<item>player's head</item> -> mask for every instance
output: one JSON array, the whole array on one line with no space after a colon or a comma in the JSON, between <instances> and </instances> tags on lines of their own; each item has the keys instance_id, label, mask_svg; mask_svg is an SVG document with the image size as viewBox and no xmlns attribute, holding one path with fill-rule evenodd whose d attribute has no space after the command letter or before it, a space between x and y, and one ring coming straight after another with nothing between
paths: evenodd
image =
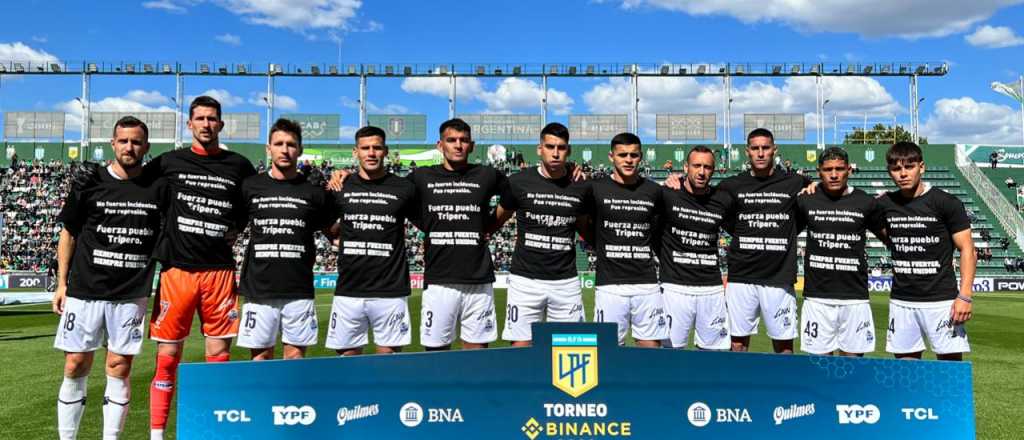
<instances>
[{"instance_id":1,"label":"player's head","mask_svg":"<svg viewBox=\"0 0 1024 440\"><path fill-rule=\"evenodd\" d=\"M686 178L691 189L697 192L703 192L709 185L714 172L715 159L715 155L713 151L704 145L696 145L688 152L685 166Z\"/></svg>"},{"instance_id":2,"label":"player's head","mask_svg":"<svg viewBox=\"0 0 1024 440\"><path fill-rule=\"evenodd\" d=\"M537 152L543 165L549 169L553 169L564 166L571 153L571 147L569 143L569 130L562 124L555 122L546 125L540 132L540 141L537 148Z\"/></svg>"},{"instance_id":3,"label":"player's head","mask_svg":"<svg viewBox=\"0 0 1024 440\"><path fill-rule=\"evenodd\" d=\"M187 125L193 136L193 141L205 146L214 145L219 145L219 133L223 127L221 104L215 99L209 96L204 96L195 97L191 103L189 109L189 118Z\"/></svg>"},{"instance_id":4,"label":"player's head","mask_svg":"<svg viewBox=\"0 0 1024 440\"><path fill-rule=\"evenodd\" d=\"M770 130L763 128L758 128L753 130L748 134L746 150L751 167L755 172L763 172L771 169L774 165L774 158L776 151L776 146L774 142L774 136Z\"/></svg>"},{"instance_id":5,"label":"player's head","mask_svg":"<svg viewBox=\"0 0 1024 440\"><path fill-rule=\"evenodd\" d=\"M386 133L380 128L373 126L366 126L359 129L355 134L355 145L353 151L353 155L358 162L361 171L368 177L374 178L383 175L386 171L384 163L385 159L388 154L388 148L386 142Z\"/></svg>"},{"instance_id":6,"label":"player's head","mask_svg":"<svg viewBox=\"0 0 1024 440\"><path fill-rule=\"evenodd\" d=\"M838 147L829 147L820 156L818 160L818 171L821 181L822 189L837 196L847 189L847 183L850 173L850 168L848 155L846 151Z\"/></svg>"},{"instance_id":7,"label":"player's head","mask_svg":"<svg viewBox=\"0 0 1024 440\"><path fill-rule=\"evenodd\" d=\"M922 151L918 145L912 142L898 142L891 146L886 154L886 160L889 174L894 183L898 186L900 190L915 191L919 184L925 169Z\"/></svg>"},{"instance_id":8,"label":"player's head","mask_svg":"<svg viewBox=\"0 0 1024 440\"><path fill-rule=\"evenodd\" d=\"M148 152L150 147L148 139L148 128L144 122L132 116L124 116L115 123L111 140L111 144L115 160L123 169L128 170L141 166L143 159Z\"/></svg>"},{"instance_id":9,"label":"player's head","mask_svg":"<svg viewBox=\"0 0 1024 440\"><path fill-rule=\"evenodd\" d=\"M298 166L298 158L302 155L303 149L302 142L301 127L298 123L292 120L281 118L276 121L271 127L266 151L273 167L282 172L293 170Z\"/></svg>"},{"instance_id":10,"label":"player's head","mask_svg":"<svg viewBox=\"0 0 1024 440\"><path fill-rule=\"evenodd\" d=\"M617 135L611 140L610 145L609 159L612 164L614 172L624 181L634 179L637 175L642 157L642 146L640 138L632 133L625 132Z\"/></svg>"},{"instance_id":11,"label":"player's head","mask_svg":"<svg viewBox=\"0 0 1024 440\"><path fill-rule=\"evenodd\" d=\"M468 163L469 156L472 152L475 145L472 139L471 128L466 122L458 118L453 118L442 123L439 129L439 139L437 143L437 147L441 152L443 156L444 162L450 165L461 166Z\"/></svg>"}]
</instances>

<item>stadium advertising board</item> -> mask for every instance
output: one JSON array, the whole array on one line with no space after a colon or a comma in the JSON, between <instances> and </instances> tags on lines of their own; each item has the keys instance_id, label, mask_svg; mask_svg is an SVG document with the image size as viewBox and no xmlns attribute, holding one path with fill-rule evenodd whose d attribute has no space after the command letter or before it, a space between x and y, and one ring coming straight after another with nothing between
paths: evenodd
<instances>
[{"instance_id":1,"label":"stadium advertising board","mask_svg":"<svg viewBox=\"0 0 1024 440\"><path fill-rule=\"evenodd\" d=\"M593 115L569 115L569 128L571 135L574 140L594 140L607 142L616 135L628 131L628 115L624 114L606 114L600 115L597 114Z\"/></svg>"},{"instance_id":2,"label":"stadium advertising board","mask_svg":"<svg viewBox=\"0 0 1024 440\"><path fill-rule=\"evenodd\" d=\"M473 139L477 141L485 140L490 141L508 141L525 140L534 141L538 139L541 128L541 116L537 114L464 114L456 116L470 125Z\"/></svg>"},{"instance_id":3,"label":"stadium advertising board","mask_svg":"<svg viewBox=\"0 0 1024 440\"><path fill-rule=\"evenodd\" d=\"M970 161L982 166L990 166L992 154L995 153L999 167L1018 168L1024 168L1024 146L999 146L977 145L957 145L957 148L961 150L968 159Z\"/></svg>"},{"instance_id":4,"label":"stadium advertising board","mask_svg":"<svg viewBox=\"0 0 1024 440\"><path fill-rule=\"evenodd\" d=\"M673 141L704 140L717 140L717 131L716 114L711 113L707 114L656 114L656 138L658 142Z\"/></svg>"},{"instance_id":5,"label":"stadium advertising board","mask_svg":"<svg viewBox=\"0 0 1024 440\"><path fill-rule=\"evenodd\" d=\"M8 288L8 276L7 274L3 274L1 275L0 276L0 290L3 290Z\"/></svg>"},{"instance_id":6,"label":"stadium advertising board","mask_svg":"<svg viewBox=\"0 0 1024 440\"><path fill-rule=\"evenodd\" d=\"M321 140L338 141L340 134L340 116L336 114L284 114L280 117L295 121L302 127L302 137L304 142L308 140Z\"/></svg>"},{"instance_id":7,"label":"stadium advertising board","mask_svg":"<svg viewBox=\"0 0 1024 440\"><path fill-rule=\"evenodd\" d=\"M339 276L337 273L316 273L314 276L314 289L335 289L336 287ZM410 285L412 289L424 289L424 278L422 273L414 272L410 274Z\"/></svg>"},{"instance_id":8,"label":"stadium advertising board","mask_svg":"<svg viewBox=\"0 0 1024 440\"><path fill-rule=\"evenodd\" d=\"M114 125L121 118L125 116L133 116L144 122L149 130L149 138L151 142L155 140L169 140L175 138L176 116L174 112L91 112L90 117L89 138L93 141L105 141L112 138Z\"/></svg>"},{"instance_id":9,"label":"stadium advertising board","mask_svg":"<svg viewBox=\"0 0 1024 440\"><path fill-rule=\"evenodd\" d=\"M426 138L426 115L420 114L369 114L367 118L368 125L378 127L384 130L388 141L424 141ZM476 137L477 128L471 124L474 131L474 137Z\"/></svg>"},{"instance_id":10,"label":"stadium advertising board","mask_svg":"<svg viewBox=\"0 0 1024 440\"><path fill-rule=\"evenodd\" d=\"M753 130L759 128L765 128L771 131L775 140L787 140L802 141L806 139L805 118L804 114L794 113L748 113L744 115L744 133L747 134Z\"/></svg>"},{"instance_id":11,"label":"stadium advertising board","mask_svg":"<svg viewBox=\"0 0 1024 440\"><path fill-rule=\"evenodd\" d=\"M875 293L886 292L890 292L892 287L892 277L886 276L869 276L868 283L869 292ZM992 292L1002 290L997 287L997 279L989 277L979 277L974 280L972 288L974 292Z\"/></svg>"},{"instance_id":12,"label":"stadium advertising board","mask_svg":"<svg viewBox=\"0 0 1024 440\"><path fill-rule=\"evenodd\" d=\"M4 137L9 138L38 139L60 139L64 137L65 117L65 112L5 112L4 117Z\"/></svg>"},{"instance_id":13,"label":"stadium advertising board","mask_svg":"<svg viewBox=\"0 0 1024 440\"><path fill-rule=\"evenodd\" d=\"M224 126L219 137L226 140L254 140L261 139L260 114L254 112L252 113L225 113L223 116Z\"/></svg>"},{"instance_id":14,"label":"stadium advertising board","mask_svg":"<svg viewBox=\"0 0 1024 440\"><path fill-rule=\"evenodd\" d=\"M1024 278L996 278L994 281L994 291L1005 291L1020 292L1024 291Z\"/></svg>"},{"instance_id":15,"label":"stadium advertising board","mask_svg":"<svg viewBox=\"0 0 1024 440\"><path fill-rule=\"evenodd\" d=\"M44 273L20 273L18 274L9 274L7 280L7 288L16 289L38 289L42 290L47 288L49 279L48 275Z\"/></svg>"},{"instance_id":16,"label":"stadium advertising board","mask_svg":"<svg viewBox=\"0 0 1024 440\"><path fill-rule=\"evenodd\" d=\"M890 438L973 438L975 434L972 365L966 362L906 361L892 359L797 356L681 350L656 350L618 346L615 323L537 323L532 330L534 346L493 350L413 353L382 356L337 357L274 362L184 363L179 369L178 438L244 438L250 440L277 438L502 438L532 440L563 438L743 438L776 439L811 438L824 432L837 439Z\"/></svg>"}]
</instances>

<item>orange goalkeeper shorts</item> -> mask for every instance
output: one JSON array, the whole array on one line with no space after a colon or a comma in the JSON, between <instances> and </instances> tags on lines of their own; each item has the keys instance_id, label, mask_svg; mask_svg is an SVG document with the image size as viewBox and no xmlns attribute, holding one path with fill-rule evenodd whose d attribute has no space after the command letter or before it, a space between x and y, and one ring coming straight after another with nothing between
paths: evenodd
<instances>
[{"instance_id":1,"label":"orange goalkeeper shorts","mask_svg":"<svg viewBox=\"0 0 1024 440\"><path fill-rule=\"evenodd\" d=\"M238 326L237 296L234 270L226 269L186 270L177 268L167 268L161 272L157 297L153 304L153 310L150 325L150 339L161 342L178 342L186 339L190 333L193 316L198 312L204 336L218 338L229 338L237 336Z\"/></svg>"}]
</instances>

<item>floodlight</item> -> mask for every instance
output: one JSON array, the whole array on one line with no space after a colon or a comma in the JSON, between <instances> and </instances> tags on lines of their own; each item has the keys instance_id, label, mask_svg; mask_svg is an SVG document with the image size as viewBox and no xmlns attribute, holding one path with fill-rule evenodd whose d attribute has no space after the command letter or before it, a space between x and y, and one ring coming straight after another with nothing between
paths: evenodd
<instances>
[{"instance_id":1,"label":"floodlight","mask_svg":"<svg viewBox=\"0 0 1024 440\"><path fill-rule=\"evenodd\" d=\"M702 75L706 74L706 65L700 65L698 68L697 73L698 75Z\"/></svg>"},{"instance_id":2,"label":"floodlight","mask_svg":"<svg viewBox=\"0 0 1024 440\"><path fill-rule=\"evenodd\" d=\"M338 70L338 66L336 65L329 65L329 67L328 71L330 75L336 75L339 73Z\"/></svg>"},{"instance_id":3,"label":"floodlight","mask_svg":"<svg viewBox=\"0 0 1024 440\"><path fill-rule=\"evenodd\" d=\"M884 65L881 67L881 71L880 73L884 75L887 75L891 73L891 65L890 65L886 64L888 65Z\"/></svg>"},{"instance_id":4,"label":"floodlight","mask_svg":"<svg viewBox=\"0 0 1024 440\"><path fill-rule=\"evenodd\" d=\"M143 68L144 73L150 74L154 73L154 66L151 64L145 64L144 63Z\"/></svg>"},{"instance_id":5,"label":"floodlight","mask_svg":"<svg viewBox=\"0 0 1024 440\"><path fill-rule=\"evenodd\" d=\"M0 64L0 73L3 73L7 71L6 65L2 64Z\"/></svg>"},{"instance_id":6,"label":"floodlight","mask_svg":"<svg viewBox=\"0 0 1024 440\"><path fill-rule=\"evenodd\" d=\"M812 65L810 73L815 75L820 74L821 70L821 65L819 64L814 64L816 65Z\"/></svg>"},{"instance_id":7,"label":"floodlight","mask_svg":"<svg viewBox=\"0 0 1024 440\"><path fill-rule=\"evenodd\" d=\"M934 68L933 73L941 75L942 74L946 73L946 67L947 66L944 65Z\"/></svg>"},{"instance_id":8,"label":"floodlight","mask_svg":"<svg viewBox=\"0 0 1024 440\"><path fill-rule=\"evenodd\" d=\"M670 70L670 66L666 65L663 65L661 68L661 75L668 75Z\"/></svg>"},{"instance_id":9,"label":"floodlight","mask_svg":"<svg viewBox=\"0 0 1024 440\"><path fill-rule=\"evenodd\" d=\"M447 75L448 73L448 66L446 65L440 65L439 68L438 74L443 75Z\"/></svg>"},{"instance_id":10,"label":"floodlight","mask_svg":"<svg viewBox=\"0 0 1024 440\"><path fill-rule=\"evenodd\" d=\"M554 75L558 75L559 71L558 69L558 65L552 65L550 68L549 74Z\"/></svg>"},{"instance_id":11,"label":"floodlight","mask_svg":"<svg viewBox=\"0 0 1024 440\"><path fill-rule=\"evenodd\" d=\"M349 64L347 70L348 75L355 75L358 73L357 66L353 64Z\"/></svg>"},{"instance_id":12,"label":"floodlight","mask_svg":"<svg viewBox=\"0 0 1024 440\"><path fill-rule=\"evenodd\" d=\"M45 66L43 65L37 65L36 68L37 71L40 72L44 72L45 70Z\"/></svg>"},{"instance_id":13,"label":"floodlight","mask_svg":"<svg viewBox=\"0 0 1024 440\"><path fill-rule=\"evenodd\" d=\"M60 65L55 63L51 63L50 66L52 72L61 72L61 67Z\"/></svg>"},{"instance_id":14,"label":"floodlight","mask_svg":"<svg viewBox=\"0 0 1024 440\"><path fill-rule=\"evenodd\" d=\"M476 68L476 74L479 75L484 75L486 70L485 66L481 65L478 65Z\"/></svg>"},{"instance_id":15,"label":"floodlight","mask_svg":"<svg viewBox=\"0 0 1024 440\"><path fill-rule=\"evenodd\" d=\"M394 74L394 66L392 65L386 65L385 68L385 74L390 76Z\"/></svg>"},{"instance_id":16,"label":"floodlight","mask_svg":"<svg viewBox=\"0 0 1024 440\"><path fill-rule=\"evenodd\" d=\"M272 74L281 74L282 72L282 68L280 64L271 63L269 66L269 73Z\"/></svg>"},{"instance_id":17,"label":"floodlight","mask_svg":"<svg viewBox=\"0 0 1024 440\"><path fill-rule=\"evenodd\" d=\"M853 65L848 65L846 72L846 74L851 75L855 73L855 66Z\"/></svg>"},{"instance_id":18,"label":"floodlight","mask_svg":"<svg viewBox=\"0 0 1024 440\"><path fill-rule=\"evenodd\" d=\"M739 75L743 75L745 73L745 69L743 65L737 65L735 68L735 74Z\"/></svg>"},{"instance_id":19,"label":"floodlight","mask_svg":"<svg viewBox=\"0 0 1024 440\"><path fill-rule=\"evenodd\" d=\"M167 64L163 64L162 71L163 73L167 74L172 73L172 69L171 65Z\"/></svg>"},{"instance_id":20,"label":"floodlight","mask_svg":"<svg viewBox=\"0 0 1024 440\"><path fill-rule=\"evenodd\" d=\"M412 75L413 71L412 67L407 65L408 66L404 66L403 71L404 75L408 76Z\"/></svg>"},{"instance_id":21,"label":"floodlight","mask_svg":"<svg viewBox=\"0 0 1024 440\"><path fill-rule=\"evenodd\" d=\"M494 74L498 76L500 76L503 74L503 70L499 67L496 67L494 70Z\"/></svg>"},{"instance_id":22,"label":"floodlight","mask_svg":"<svg viewBox=\"0 0 1024 440\"><path fill-rule=\"evenodd\" d=\"M899 69L899 73L901 74L905 74L908 73L909 67L906 65L901 65Z\"/></svg>"},{"instance_id":23,"label":"floodlight","mask_svg":"<svg viewBox=\"0 0 1024 440\"><path fill-rule=\"evenodd\" d=\"M236 67L236 73L239 74L245 74L247 73L247 69L245 65L241 64L237 64Z\"/></svg>"},{"instance_id":24,"label":"floodlight","mask_svg":"<svg viewBox=\"0 0 1024 440\"><path fill-rule=\"evenodd\" d=\"M518 65L513 67L513 75L521 75L522 71L522 66L518 66Z\"/></svg>"},{"instance_id":25,"label":"floodlight","mask_svg":"<svg viewBox=\"0 0 1024 440\"><path fill-rule=\"evenodd\" d=\"M723 65L723 67L720 67L718 72L721 73L726 73L726 69Z\"/></svg>"},{"instance_id":26,"label":"floodlight","mask_svg":"<svg viewBox=\"0 0 1024 440\"><path fill-rule=\"evenodd\" d=\"M871 74L873 70L873 65L868 65L863 68L863 73L866 74Z\"/></svg>"},{"instance_id":27,"label":"floodlight","mask_svg":"<svg viewBox=\"0 0 1024 440\"><path fill-rule=\"evenodd\" d=\"M315 65L311 65L310 68L310 73L313 75L318 75L320 74L320 70L319 66Z\"/></svg>"},{"instance_id":28,"label":"floodlight","mask_svg":"<svg viewBox=\"0 0 1024 440\"><path fill-rule=\"evenodd\" d=\"M792 65L791 71L790 73L794 75L802 73L801 72L801 66L799 65L794 65L793 67Z\"/></svg>"},{"instance_id":29,"label":"floodlight","mask_svg":"<svg viewBox=\"0 0 1024 440\"><path fill-rule=\"evenodd\" d=\"M772 73L773 75L777 75L781 74L781 73L783 66L781 65L774 65L772 68Z\"/></svg>"},{"instance_id":30,"label":"floodlight","mask_svg":"<svg viewBox=\"0 0 1024 440\"><path fill-rule=\"evenodd\" d=\"M375 75L376 71L376 66L371 64L366 66L366 74L369 75Z\"/></svg>"},{"instance_id":31,"label":"floodlight","mask_svg":"<svg viewBox=\"0 0 1024 440\"><path fill-rule=\"evenodd\" d=\"M25 71L24 66L20 63L16 63L15 62L14 67L15 72L22 73Z\"/></svg>"},{"instance_id":32,"label":"floodlight","mask_svg":"<svg viewBox=\"0 0 1024 440\"><path fill-rule=\"evenodd\" d=\"M221 65L223 66L218 67L218 73L223 74L221 75L226 74L228 73L228 69L226 65Z\"/></svg>"},{"instance_id":33,"label":"floodlight","mask_svg":"<svg viewBox=\"0 0 1024 440\"><path fill-rule=\"evenodd\" d=\"M575 75L577 72L577 67L575 66L570 66L569 69L569 75Z\"/></svg>"},{"instance_id":34,"label":"floodlight","mask_svg":"<svg viewBox=\"0 0 1024 440\"><path fill-rule=\"evenodd\" d=\"M684 67L680 67L682 68L679 68L678 73L681 75L686 75L688 72L688 68Z\"/></svg>"},{"instance_id":35,"label":"floodlight","mask_svg":"<svg viewBox=\"0 0 1024 440\"><path fill-rule=\"evenodd\" d=\"M200 67L200 73L204 74L208 74L209 72L209 65L205 64L201 64Z\"/></svg>"},{"instance_id":36,"label":"floodlight","mask_svg":"<svg viewBox=\"0 0 1024 440\"><path fill-rule=\"evenodd\" d=\"M916 68L915 73L919 75L922 74L926 71L927 67L924 65L920 65Z\"/></svg>"},{"instance_id":37,"label":"floodlight","mask_svg":"<svg viewBox=\"0 0 1024 440\"><path fill-rule=\"evenodd\" d=\"M593 75L595 71L595 66L593 65L588 65L586 68L586 74L589 75Z\"/></svg>"},{"instance_id":38,"label":"floodlight","mask_svg":"<svg viewBox=\"0 0 1024 440\"><path fill-rule=\"evenodd\" d=\"M623 69L623 74L630 74L632 73L631 66L624 66Z\"/></svg>"}]
</instances>

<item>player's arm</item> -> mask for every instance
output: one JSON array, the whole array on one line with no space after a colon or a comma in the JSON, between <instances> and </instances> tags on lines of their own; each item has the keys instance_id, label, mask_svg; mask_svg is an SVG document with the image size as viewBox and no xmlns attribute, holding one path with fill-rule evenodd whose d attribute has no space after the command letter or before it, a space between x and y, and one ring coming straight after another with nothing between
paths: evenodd
<instances>
[{"instance_id":1,"label":"player's arm","mask_svg":"<svg viewBox=\"0 0 1024 440\"><path fill-rule=\"evenodd\" d=\"M52 300L52 308L54 313L59 315L63 313L66 299L67 283L67 279L76 241L76 238L67 227L61 229L58 245L57 252L58 271L57 269L57 286L56 291Z\"/></svg>"},{"instance_id":2,"label":"player's arm","mask_svg":"<svg viewBox=\"0 0 1024 440\"><path fill-rule=\"evenodd\" d=\"M329 180L326 187L330 191L335 192L339 192L342 190L344 181L353 173L349 170L343 169L333 171Z\"/></svg>"},{"instance_id":3,"label":"player's arm","mask_svg":"<svg viewBox=\"0 0 1024 440\"><path fill-rule=\"evenodd\" d=\"M583 240L591 245L594 245L594 227L590 216L585 214L577 216L576 223L576 229Z\"/></svg>"},{"instance_id":4,"label":"player's arm","mask_svg":"<svg viewBox=\"0 0 1024 440\"><path fill-rule=\"evenodd\" d=\"M959 293L953 305L951 313L951 317L954 323L963 323L969 320L972 315L972 298L973 294L972 290L976 270L977 256L970 228L955 233L952 237L954 245L960 253L960 276L961 280Z\"/></svg>"},{"instance_id":5,"label":"player's arm","mask_svg":"<svg viewBox=\"0 0 1024 440\"><path fill-rule=\"evenodd\" d=\"M515 211L506 208L500 204L499 204L494 214L491 218L491 222L485 229L485 234L490 235L501 229L510 218L514 215Z\"/></svg>"}]
</instances>

